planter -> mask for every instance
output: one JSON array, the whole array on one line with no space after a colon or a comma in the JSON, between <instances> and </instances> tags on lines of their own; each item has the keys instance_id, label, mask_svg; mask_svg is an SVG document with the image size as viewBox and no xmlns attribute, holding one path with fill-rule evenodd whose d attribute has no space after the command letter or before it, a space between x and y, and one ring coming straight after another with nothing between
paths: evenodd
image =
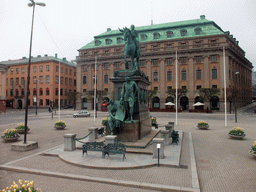
<instances>
[{"instance_id":1,"label":"planter","mask_svg":"<svg viewBox=\"0 0 256 192\"><path fill-rule=\"evenodd\" d=\"M22 134L26 133L25 132L25 130L18 130L17 128L17 133ZM28 127L27 133L28 133L30 129Z\"/></svg>"},{"instance_id":2,"label":"planter","mask_svg":"<svg viewBox=\"0 0 256 192\"><path fill-rule=\"evenodd\" d=\"M256 157L256 151L252 150L248 151L255 157Z\"/></svg>"},{"instance_id":3,"label":"planter","mask_svg":"<svg viewBox=\"0 0 256 192\"><path fill-rule=\"evenodd\" d=\"M60 126L55 126L57 125L53 126L58 130L60 130L65 129L66 125Z\"/></svg>"},{"instance_id":4,"label":"planter","mask_svg":"<svg viewBox=\"0 0 256 192\"><path fill-rule=\"evenodd\" d=\"M17 141L20 137L21 136L7 138L3 136L2 135L2 139L8 142Z\"/></svg>"},{"instance_id":5,"label":"planter","mask_svg":"<svg viewBox=\"0 0 256 192\"><path fill-rule=\"evenodd\" d=\"M228 134L230 138L240 140L244 138L245 136L245 134L240 136Z\"/></svg>"},{"instance_id":6,"label":"planter","mask_svg":"<svg viewBox=\"0 0 256 192\"><path fill-rule=\"evenodd\" d=\"M210 126L209 125L205 126L199 126L197 125L198 128L201 129L205 130L209 128Z\"/></svg>"}]
</instances>

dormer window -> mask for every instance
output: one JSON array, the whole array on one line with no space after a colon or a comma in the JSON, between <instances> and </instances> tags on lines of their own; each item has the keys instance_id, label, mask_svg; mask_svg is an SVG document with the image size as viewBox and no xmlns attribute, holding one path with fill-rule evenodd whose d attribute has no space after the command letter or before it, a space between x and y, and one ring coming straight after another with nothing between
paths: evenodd
<instances>
[{"instance_id":1,"label":"dormer window","mask_svg":"<svg viewBox=\"0 0 256 192\"><path fill-rule=\"evenodd\" d=\"M107 45L111 44L111 39L107 39L105 40L106 44Z\"/></svg>"},{"instance_id":2,"label":"dormer window","mask_svg":"<svg viewBox=\"0 0 256 192\"><path fill-rule=\"evenodd\" d=\"M146 40L147 37L146 34L141 34L141 40Z\"/></svg>"},{"instance_id":3,"label":"dormer window","mask_svg":"<svg viewBox=\"0 0 256 192\"><path fill-rule=\"evenodd\" d=\"M200 35L201 33L201 28L197 28L193 31L195 31L195 35Z\"/></svg>"},{"instance_id":4,"label":"dormer window","mask_svg":"<svg viewBox=\"0 0 256 192\"><path fill-rule=\"evenodd\" d=\"M95 46L99 46L101 42L98 40L95 41Z\"/></svg>"},{"instance_id":5,"label":"dormer window","mask_svg":"<svg viewBox=\"0 0 256 192\"><path fill-rule=\"evenodd\" d=\"M167 36L168 38L172 37L173 33L172 31L167 31Z\"/></svg>"},{"instance_id":6,"label":"dormer window","mask_svg":"<svg viewBox=\"0 0 256 192\"><path fill-rule=\"evenodd\" d=\"M123 41L124 40L120 37L117 38L117 43L122 43Z\"/></svg>"},{"instance_id":7,"label":"dormer window","mask_svg":"<svg viewBox=\"0 0 256 192\"><path fill-rule=\"evenodd\" d=\"M159 33L155 33L153 34L154 38L155 39L159 39L160 35Z\"/></svg>"},{"instance_id":8,"label":"dormer window","mask_svg":"<svg viewBox=\"0 0 256 192\"><path fill-rule=\"evenodd\" d=\"M183 29L180 31L181 35L182 36L186 36L187 32L187 30Z\"/></svg>"}]
</instances>

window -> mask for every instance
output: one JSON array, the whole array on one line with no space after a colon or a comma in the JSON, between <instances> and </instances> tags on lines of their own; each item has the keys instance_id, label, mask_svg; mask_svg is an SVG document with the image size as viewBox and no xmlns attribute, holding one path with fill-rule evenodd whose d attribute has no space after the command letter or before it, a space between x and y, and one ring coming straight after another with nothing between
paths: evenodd
<instances>
[{"instance_id":1,"label":"window","mask_svg":"<svg viewBox=\"0 0 256 192\"><path fill-rule=\"evenodd\" d=\"M182 48L183 47L186 47L186 43L181 43Z\"/></svg>"},{"instance_id":2,"label":"window","mask_svg":"<svg viewBox=\"0 0 256 192\"><path fill-rule=\"evenodd\" d=\"M212 88L217 88L217 85L212 85Z\"/></svg>"},{"instance_id":3,"label":"window","mask_svg":"<svg viewBox=\"0 0 256 192\"><path fill-rule=\"evenodd\" d=\"M46 88L46 95L49 95L49 88Z\"/></svg>"},{"instance_id":4,"label":"window","mask_svg":"<svg viewBox=\"0 0 256 192\"><path fill-rule=\"evenodd\" d=\"M21 82L24 86L25 82L25 78L23 77L21 77Z\"/></svg>"},{"instance_id":5,"label":"window","mask_svg":"<svg viewBox=\"0 0 256 192\"><path fill-rule=\"evenodd\" d=\"M37 95L37 91L35 87L33 90L33 96L36 96Z\"/></svg>"},{"instance_id":6,"label":"window","mask_svg":"<svg viewBox=\"0 0 256 192\"><path fill-rule=\"evenodd\" d=\"M104 77L104 83L107 84L108 82L108 74L105 74Z\"/></svg>"},{"instance_id":7,"label":"window","mask_svg":"<svg viewBox=\"0 0 256 192\"><path fill-rule=\"evenodd\" d=\"M69 85L72 85L72 80L73 79L69 78Z\"/></svg>"},{"instance_id":8,"label":"window","mask_svg":"<svg viewBox=\"0 0 256 192\"><path fill-rule=\"evenodd\" d=\"M37 72L36 66L33 67L33 72Z\"/></svg>"},{"instance_id":9,"label":"window","mask_svg":"<svg viewBox=\"0 0 256 192\"><path fill-rule=\"evenodd\" d=\"M195 31L195 35L200 35L201 33L201 28L197 28L193 31Z\"/></svg>"},{"instance_id":10,"label":"window","mask_svg":"<svg viewBox=\"0 0 256 192\"><path fill-rule=\"evenodd\" d=\"M46 71L49 71L50 69L49 65L46 65Z\"/></svg>"},{"instance_id":11,"label":"window","mask_svg":"<svg viewBox=\"0 0 256 192\"><path fill-rule=\"evenodd\" d=\"M153 65L156 66L158 65L158 59L153 59Z\"/></svg>"},{"instance_id":12,"label":"window","mask_svg":"<svg viewBox=\"0 0 256 192\"><path fill-rule=\"evenodd\" d=\"M13 74L13 70L15 69L11 68L11 74Z\"/></svg>"},{"instance_id":13,"label":"window","mask_svg":"<svg viewBox=\"0 0 256 192\"><path fill-rule=\"evenodd\" d=\"M158 72L156 70L153 74L153 78L154 82L157 82L158 80Z\"/></svg>"},{"instance_id":14,"label":"window","mask_svg":"<svg viewBox=\"0 0 256 192\"><path fill-rule=\"evenodd\" d=\"M10 82L12 86L14 84L13 79L14 78L10 78Z\"/></svg>"},{"instance_id":15,"label":"window","mask_svg":"<svg viewBox=\"0 0 256 192\"><path fill-rule=\"evenodd\" d=\"M156 85L153 89L157 91L158 91L158 87Z\"/></svg>"},{"instance_id":16,"label":"window","mask_svg":"<svg viewBox=\"0 0 256 192\"><path fill-rule=\"evenodd\" d=\"M76 76L76 71L74 69L74 76Z\"/></svg>"},{"instance_id":17,"label":"window","mask_svg":"<svg viewBox=\"0 0 256 192\"><path fill-rule=\"evenodd\" d=\"M83 76L83 84L86 84L87 80L87 77L85 76Z\"/></svg>"},{"instance_id":18,"label":"window","mask_svg":"<svg viewBox=\"0 0 256 192\"><path fill-rule=\"evenodd\" d=\"M196 56L196 63L201 63L201 56Z\"/></svg>"},{"instance_id":19,"label":"window","mask_svg":"<svg viewBox=\"0 0 256 192\"><path fill-rule=\"evenodd\" d=\"M72 69L69 70L69 75L72 75Z\"/></svg>"},{"instance_id":20,"label":"window","mask_svg":"<svg viewBox=\"0 0 256 192\"><path fill-rule=\"evenodd\" d=\"M217 62L217 55L211 55L211 62Z\"/></svg>"},{"instance_id":21,"label":"window","mask_svg":"<svg viewBox=\"0 0 256 192\"><path fill-rule=\"evenodd\" d=\"M97 40L96 42L95 40L95 46L98 46L100 43L101 42Z\"/></svg>"},{"instance_id":22,"label":"window","mask_svg":"<svg viewBox=\"0 0 256 192\"><path fill-rule=\"evenodd\" d=\"M212 46L216 45L216 40L211 40L211 45L214 45Z\"/></svg>"},{"instance_id":23,"label":"window","mask_svg":"<svg viewBox=\"0 0 256 192\"><path fill-rule=\"evenodd\" d=\"M110 39L106 39L105 41L107 46L108 45L112 42L111 41Z\"/></svg>"},{"instance_id":24,"label":"window","mask_svg":"<svg viewBox=\"0 0 256 192\"><path fill-rule=\"evenodd\" d=\"M8 96L8 90L6 88L6 96Z\"/></svg>"},{"instance_id":25,"label":"window","mask_svg":"<svg viewBox=\"0 0 256 192\"><path fill-rule=\"evenodd\" d=\"M69 69L65 68L65 73L68 74L68 70Z\"/></svg>"},{"instance_id":26,"label":"window","mask_svg":"<svg viewBox=\"0 0 256 192\"><path fill-rule=\"evenodd\" d=\"M184 68L181 72L181 79L182 81L186 81L187 79L187 73L185 69Z\"/></svg>"},{"instance_id":27,"label":"window","mask_svg":"<svg viewBox=\"0 0 256 192\"><path fill-rule=\"evenodd\" d=\"M140 49L141 51L145 51L145 47L143 45Z\"/></svg>"},{"instance_id":28,"label":"window","mask_svg":"<svg viewBox=\"0 0 256 192\"><path fill-rule=\"evenodd\" d=\"M217 79L217 69L212 69L212 79Z\"/></svg>"},{"instance_id":29,"label":"window","mask_svg":"<svg viewBox=\"0 0 256 192\"><path fill-rule=\"evenodd\" d=\"M120 69L120 62L117 62L115 63L116 69Z\"/></svg>"},{"instance_id":30,"label":"window","mask_svg":"<svg viewBox=\"0 0 256 192\"><path fill-rule=\"evenodd\" d=\"M167 86L167 90L171 90L172 88L172 86Z\"/></svg>"},{"instance_id":31,"label":"window","mask_svg":"<svg viewBox=\"0 0 256 192\"><path fill-rule=\"evenodd\" d=\"M104 65L104 69L108 69L108 63L105 63Z\"/></svg>"},{"instance_id":32,"label":"window","mask_svg":"<svg viewBox=\"0 0 256 192\"><path fill-rule=\"evenodd\" d=\"M58 95L58 88L56 88L55 91L55 95Z\"/></svg>"},{"instance_id":33,"label":"window","mask_svg":"<svg viewBox=\"0 0 256 192\"><path fill-rule=\"evenodd\" d=\"M172 71L167 71L167 81L172 81Z\"/></svg>"},{"instance_id":34,"label":"window","mask_svg":"<svg viewBox=\"0 0 256 192\"><path fill-rule=\"evenodd\" d=\"M173 47L172 46L171 44L167 44L167 48L169 49Z\"/></svg>"},{"instance_id":35,"label":"window","mask_svg":"<svg viewBox=\"0 0 256 192\"><path fill-rule=\"evenodd\" d=\"M108 88L104 88L104 91L107 92L108 92Z\"/></svg>"},{"instance_id":36,"label":"window","mask_svg":"<svg viewBox=\"0 0 256 192\"><path fill-rule=\"evenodd\" d=\"M188 88L186 86L182 86L182 89L185 90Z\"/></svg>"},{"instance_id":37,"label":"window","mask_svg":"<svg viewBox=\"0 0 256 192\"><path fill-rule=\"evenodd\" d=\"M117 39L117 43L122 43L122 38L118 37Z\"/></svg>"},{"instance_id":38,"label":"window","mask_svg":"<svg viewBox=\"0 0 256 192\"><path fill-rule=\"evenodd\" d=\"M64 78L65 77L61 77L60 84L63 84Z\"/></svg>"},{"instance_id":39,"label":"window","mask_svg":"<svg viewBox=\"0 0 256 192\"><path fill-rule=\"evenodd\" d=\"M36 76L33 76L33 83L36 83L37 79L36 80Z\"/></svg>"},{"instance_id":40,"label":"window","mask_svg":"<svg viewBox=\"0 0 256 192\"><path fill-rule=\"evenodd\" d=\"M59 72L59 66L56 66L56 72Z\"/></svg>"},{"instance_id":41,"label":"window","mask_svg":"<svg viewBox=\"0 0 256 192\"><path fill-rule=\"evenodd\" d=\"M22 75L25 71L25 68L23 68L25 67L21 68Z\"/></svg>"},{"instance_id":42,"label":"window","mask_svg":"<svg viewBox=\"0 0 256 192\"><path fill-rule=\"evenodd\" d=\"M46 99L46 106L49 106L50 104L50 100L48 99Z\"/></svg>"},{"instance_id":43,"label":"window","mask_svg":"<svg viewBox=\"0 0 256 192\"><path fill-rule=\"evenodd\" d=\"M16 89L16 96L19 96L19 91L20 90Z\"/></svg>"},{"instance_id":44,"label":"window","mask_svg":"<svg viewBox=\"0 0 256 192\"><path fill-rule=\"evenodd\" d=\"M83 65L83 71L86 71L87 69L87 65Z\"/></svg>"},{"instance_id":45,"label":"window","mask_svg":"<svg viewBox=\"0 0 256 192\"><path fill-rule=\"evenodd\" d=\"M154 45L156 46L153 46L153 50L156 51L158 50L158 45Z\"/></svg>"},{"instance_id":46,"label":"window","mask_svg":"<svg viewBox=\"0 0 256 192\"><path fill-rule=\"evenodd\" d=\"M63 73L63 67L61 67L61 73Z\"/></svg>"},{"instance_id":47,"label":"window","mask_svg":"<svg viewBox=\"0 0 256 192\"><path fill-rule=\"evenodd\" d=\"M201 69L197 69L199 70L196 70L196 80L201 80Z\"/></svg>"},{"instance_id":48,"label":"window","mask_svg":"<svg viewBox=\"0 0 256 192\"><path fill-rule=\"evenodd\" d=\"M43 89L41 87L39 90L39 95L43 95Z\"/></svg>"},{"instance_id":49,"label":"window","mask_svg":"<svg viewBox=\"0 0 256 192\"><path fill-rule=\"evenodd\" d=\"M109 53L109 51L107 50L105 50L105 53Z\"/></svg>"},{"instance_id":50,"label":"window","mask_svg":"<svg viewBox=\"0 0 256 192\"><path fill-rule=\"evenodd\" d=\"M11 89L10 92L10 96L13 96L13 89Z\"/></svg>"},{"instance_id":51,"label":"window","mask_svg":"<svg viewBox=\"0 0 256 192\"><path fill-rule=\"evenodd\" d=\"M16 68L16 74L19 74L19 68Z\"/></svg>"},{"instance_id":52,"label":"window","mask_svg":"<svg viewBox=\"0 0 256 192\"><path fill-rule=\"evenodd\" d=\"M160 37L159 33L154 33L153 36L154 34L154 39L158 39Z\"/></svg>"},{"instance_id":53,"label":"window","mask_svg":"<svg viewBox=\"0 0 256 192\"><path fill-rule=\"evenodd\" d=\"M180 31L181 35L181 36L185 36L187 34L187 30L184 29Z\"/></svg>"},{"instance_id":54,"label":"window","mask_svg":"<svg viewBox=\"0 0 256 192\"><path fill-rule=\"evenodd\" d=\"M6 85L8 85L8 78L6 78Z\"/></svg>"},{"instance_id":55,"label":"window","mask_svg":"<svg viewBox=\"0 0 256 192\"><path fill-rule=\"evenodd\" d=\"M141 68L142 67L145 66L145 60L141 60L140 63Z\"/></svg>"},{"instance_id":56,"label":"window","mask_svg":"<svg viewBox=\"0 0 256 192\"><path fill-rule=\"evenodd\" d=\"M173 33L172 31L167 31L167 36L168 38L172 37Z\"/></svg>"},{"instance_id":57,"label":"window","mask_svg":"<svg viewBox=\"0 0 256 192\"><path fill-rule=\"evenodd\" d=\"M24 96L25 94L25 93L24 89L21 89L21 96Z\"/></svg>"},{"instance_id":58,"label":"window","mask_svg":"<svg viewBox=\"0 0 256 192\"><path fill-rule=\"evenodd\" d=\"M16 85L20 84L19 83L19 78L16 78Z\"/></svg>"},{"instance_id":59,"label":"window","mask_svg":"<svg viewBox=\"0 0 256 192\"><path fill-rule=\"evenodd\" d=\"M55 79L56 83L59 83L59 76L56 76Z\"/></svg>"},{"instance_id":60,"label":"window","mask_svg":"<svg viewBox=\"0 0 256 192\"><path fill-rule=\"evenodd\" d=\"M167 65L171 65L172 63L172 58L167 58Z\"/></svg>"},{"instance_id":61,"label":"window","mask_svg":"<svg viewBox=\"0 0 256 192\"><path fill-rule=\"evenodd\" d=\"M63 94L63 89L61 87L60 92L61 97Z\"/></svg>"},{"instance_id":62,"label":"window","mask_svg":"<svg viewBox=\"0 0 256 192\"><path fill-rule=\"evenodd\" d=\"M42 83L43 83L43 76L39 76L39 82Z\"/></svg>"},{"instance_id":63,"label":"window","mask_svg":"<svg viewBox=\"0 0 256 192\"><path fill-rule=\"evenodd\" d=\"M201 41L198 41L194 44L197 46L201 46Z\"/></svg>"},{"instance_id":64,"label":"window","mask_svg":"<svg viewBox=\"0 0 256 192\"><path fill-rule=\"evenodd\" d=\"M68 78L65 78L65 84L68 85Z\"/></svg>"},{"instance_id":65,"label":"window","mask_svg":"<svg viewBox=\"0 0 256 192\"><path fill-rule=\"evenodd\" d=\"M96 81L97 84L97 76L96 74L96 79L94 74L93 76L93 82L95 85L95 79Z\"/></svg>"},{"instance_id":66,"label":"window","mask_svg":"<svg viewBox=\"0 0 256 192\"><path fill-rule=\"evenodd\" d=\"M86 91L86 89L83 89L83 93L87 92Z\"/></svg>"},{"instance_id":67,"label":"window","mask_svg":"<svg viewBox=\"0 0 256 192\"><path fill-rule=\"evenodd\" d=\"M43 72L43 66L40 66L40 72Z\"/></svg>"},{"instance_id":68,"label":"window","mask_svg":"<svg viewBox=\"0 0 256 192\"><path fill-rule=\"evenodd\" d=\"M186 57L181 57L181 62L182 64L186 64Z\"/></svg>"},{"instance_id":69,"label":"window","mask_svg":"<svg viewBox=\"0 0 256 192\"><path fill-rule=\"evenodd\" d=\"M146 36L147 37L145 34L141 34L141 40L146 40Z\"/></svg>"}]
</instances>

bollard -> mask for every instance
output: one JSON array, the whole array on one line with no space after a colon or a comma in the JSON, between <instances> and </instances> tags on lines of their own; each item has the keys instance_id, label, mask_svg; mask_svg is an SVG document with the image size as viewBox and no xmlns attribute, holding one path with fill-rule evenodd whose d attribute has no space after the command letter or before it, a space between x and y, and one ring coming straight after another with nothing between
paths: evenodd
<instances>
[{"instance_id":1,"label":"bollard","mask_svg":"<svg viewBox=\"0 0 256 192\"><path fill-rule=\"evenodd\" d=\"M160 159L164 159L164 138L155 138L152 140L153 144L153 158L158 158L158 151L157 144L160 144L159 153L159 157Z\"/></svg>"},{"instance_id":2,"label":"bollard","mask_svg":"<svg viewBox=\"0 0 256 192\"><path fill-rule=\"evenodd\" d=\"M97 132L98 128L96 127L92 127L88 129L90 133L91 132L92 132L89 136L89 140L90 142L94 142L98 137L97 136Z\"/></svg>"},{"instance_id":3,"label":"bollard","mask_svg":"<svg viewBox=\"0 0 256 192\"><path fill-rule=\"evenodd\" d=\"M76 150L76 141L74 140L76 136L76 134L65 134L64 137L64 151L72 151Z\"/></svg>"},{"instance_id":4,"label":"bollard","mask_svg":"<svg viewBox=\"0 0 256 192\"><path fill-rule=\"evenodd\" d=\"M170 133L169 130L162 130L160 131L161 135L161 138L164 138L164 145L170 145L170 135L169 137Z\"/></svg>"},{"instance_id":5,"label":"bollard","mask_svg":"<svg viewBox=\"0 0 256 192\"><path fill-rule=\"evenodd\" d=\"M105 136L105 141L106 145L110 144L114 144L117 140L117 135L109 135Z\"/></svg>"}]
</instances>

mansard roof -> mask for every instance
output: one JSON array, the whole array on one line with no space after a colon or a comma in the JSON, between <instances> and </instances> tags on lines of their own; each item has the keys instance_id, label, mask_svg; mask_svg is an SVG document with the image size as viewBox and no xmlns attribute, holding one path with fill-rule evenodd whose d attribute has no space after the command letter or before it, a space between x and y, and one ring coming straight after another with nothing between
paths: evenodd
<instances>
[{"instance_id":1,"label":"mansard roof","mask_svg":"<svg viewBox=\"0 0 256 192\"><path fill-rule=\"evenodd\" d=\"M185 38L189 38L207 36L223 34L225 33L215 22L207 20L203 14L199 19L190 20L174 22L169 23L157 24L145 26L137 27L135 28L139 34L139 38L138 39L140 43L144 43L164 40L168 40ZM94 36L94 40L82 47L80 50L94 48L105 47L110 46L121 45L125 43L122 39L123 39L123 35L118 29L116 30L106 29L108 30L100 35ZM129 25L125 27L130 27ZM159 34L155 36L155 34ZM119 37L119 41L117 40ZM121 37L121 42L120 40Z\"/></svg>"}]
</instances>

